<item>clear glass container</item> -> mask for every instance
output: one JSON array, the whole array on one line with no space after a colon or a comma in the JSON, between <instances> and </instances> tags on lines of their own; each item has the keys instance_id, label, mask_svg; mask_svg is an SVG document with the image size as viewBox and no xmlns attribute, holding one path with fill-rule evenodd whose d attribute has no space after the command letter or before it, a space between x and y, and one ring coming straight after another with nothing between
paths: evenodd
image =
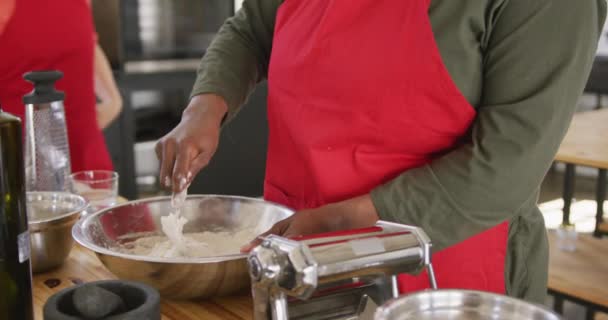
<instances>
[{"instance_id":1,"label":"clear glass container","mask_svg":"<svg viewBox=\"0 0 608 320\"><path fill-rule=\"evenodd\" d=\"M577 234L575 229L575 225L571 224L563 224L558 227L556 234L557 236L557 245L560 250L567 251L571 252L576 250Z\"/></svg>"}]
</instances>

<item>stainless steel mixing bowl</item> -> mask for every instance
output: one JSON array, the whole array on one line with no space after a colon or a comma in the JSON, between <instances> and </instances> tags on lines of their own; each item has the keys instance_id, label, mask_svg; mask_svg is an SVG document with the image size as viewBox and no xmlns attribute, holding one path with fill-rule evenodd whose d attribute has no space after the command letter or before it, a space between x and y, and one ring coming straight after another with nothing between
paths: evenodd
<instances>
[{"instance_id":1,"label":"stainless steel mixing bowl","mask_svg":"<svg viewBox=\"0 0 608 320\"><path fill-rule=\"evenodd\" d=\"M80 196L68 193L46 192L27 192L26 201L30 238L32 271L36 273L46 271L56 267L60 266L70 253L74 243L71 232L73 226L87 207L87 203L85 199Z\"/></svg>"},{"instance_id":2,"label":"stainless steel mixing bowl","mask_svg":"<svg viewBox=\"0 0 608 320\"><path fill-rule=\"evenodd\" d=\"M101 262L118 278L142 282L158 289L164 298L175 299L200 299L236 293L246 290L250 284L245 254L236 254L203 258L164 258L125 254L116 249L127 235L132 242L132 235L143 236L162 233L160 218L171 213L170 197L160 197L130 202L100 211L85 217L73 227L73 236L77 242L96 253ZM257 199L233 196L193 195L187 198L180 213L189 220L184 229L185 233L208 231L235 231L254 227L256 235L265 231L275 223L289 216L293 213L290 209Z\"/></svg>"},{"instance_id":3,"label":"stainless steel mixing bowl","mask_svg":"<svg viewBox=\"0 0 608 320\"><path fill-rule=\"evenodd\" d=\"M523 320L561 320L560 316L545 308L506 296L482 292L466 290L438 290L434 291L426 291L405 296L388 302L376 311L374 320L434 320L438 319L463 320L510 320L514 319Z\"/></svg>"}]
</instances>

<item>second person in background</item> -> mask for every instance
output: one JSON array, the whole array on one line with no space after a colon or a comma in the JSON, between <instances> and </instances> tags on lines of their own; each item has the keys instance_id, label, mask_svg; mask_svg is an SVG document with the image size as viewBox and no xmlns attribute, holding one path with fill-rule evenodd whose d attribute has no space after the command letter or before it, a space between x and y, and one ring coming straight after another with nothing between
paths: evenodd
<instances>
[{"instance_id":1,"label":"second person in background","mask_svg":"<svg viewBox=\"0 0 608 320\"><path fill-rule=\"evenodd\" d=\"M65 92L65 110L72 168L73 172L88 170L112 170L113 165L101 130L107 127L121 112L122 100L106 57L97 43L89 0L58 0L48 1L26 0L0 0L0 102L4 110L24 118L25 108L22 101L23 96L32 90L32 85L23 79L23 74L30 71L57 70L63 72L63 78L57 82L57 89ZM97 104L97 97L101 102Z\"/></svg>"}]
</instances>

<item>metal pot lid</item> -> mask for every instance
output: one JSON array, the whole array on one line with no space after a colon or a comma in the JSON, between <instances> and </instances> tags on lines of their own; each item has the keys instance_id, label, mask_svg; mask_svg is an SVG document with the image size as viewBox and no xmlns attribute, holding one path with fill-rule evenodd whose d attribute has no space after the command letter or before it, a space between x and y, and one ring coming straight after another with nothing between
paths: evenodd
<instances>
[{"instance_id":1,"label":"metal pot lid","mask_svg":"<svg viewBox=\"0 0 608 320\"><path fill-rule=\"evenodd\" d=\"M27 192L26 197L26 202L28 221L29 226L34 229L42 227L46 225L60 223L64 220L68 220L84 211L88 205L86 200L81 196L65 192Z\"/></svg>"},{"instance_id":2,"label":"metal pot lid","mask_svg":"<svg viewBox=\"0 0 608 320\"><path fill-rule=\"evenodd\" d=\"M541 320L561 320L560 316L544 307L506 296L490 293L467 290L438 290L434 291L430 290L409 295L390 301L376 311L374 320L434 320L439 319L462 320L491 320L513 319L524 320L528 319Z\"/></svg>"}]
</instances>

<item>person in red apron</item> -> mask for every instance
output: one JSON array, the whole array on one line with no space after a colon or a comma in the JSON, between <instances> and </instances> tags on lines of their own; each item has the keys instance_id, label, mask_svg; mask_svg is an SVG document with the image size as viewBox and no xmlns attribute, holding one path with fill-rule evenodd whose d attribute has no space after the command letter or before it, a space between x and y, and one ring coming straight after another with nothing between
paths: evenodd
<instances>
[{"instance_id":1,"label":"person in red apron","mask_svg":"<svg viewBox=\"0 0 608 320\"><path fill-rule=\"evenodd\" d=\"M253 1L244 3L244 9L225 25L203 59L191 101L178 126L157 143L157 154L161 160L161 181L178 192L182 178L190 179L209 162L217 147L220 128L227 114L233 115L255 81L263 77L267 62L260 57L268 56L268 118L269 134L264 199L297 209L293 216L278 223L267 232L288 237L371 226L381 217L399 222L417 221L430 231L431 240L441 238L440 230L454 234L452 243L433 255L438 287L482 290L519 296L541 303L546 293L547 248L542 219L532 195L537 188L568 123L589 71L606 8L603 1L590 1L584 6L571 7L597 19L579 28L557 33L540 20L553 19L571 5L566 1L540 1L530 8L525 1L490 1L493 5L471 4L470 15L488 19L486 29L491 29L500 14L508 31L496 27L496 33L467 32L485 24L461 13L469 8L461 2L421 0L395 1L361 0L354 1L320 0ZM529 185L511 184L514 189L528 190L507 206L497 200L494 208L461 210L457 201L444 195L444 206L428 203L434 194L445 194L442 185L427 166L449 157L460 157L451 167L462 176L472 167L479 171L490 171L499 157L486 147L473 149L472 136L493 140L506 148L504 156L522 166L519 158L540 162ZM503 92L497 91L498 81L481 84L479 95L505 96L503 104L479 114L455 84L442 60L429 16L433 3L446 23L452 14L464 31L456 35L472 47L473 65L490 80L499 69L504 75ZM540 77L525 73L520 79L508 72L511 55L501 56L510 39L519 39L516 58L522 60L521 52L546 52L531 46L540 37L553 47L561 43L560 37L578 42L563 56L548 53L542 57L546 69L539 70ZM410 173L408 180L420 199L409 199L390 189L379 190L382 186ZM418 276L399 276L401 293L428 288L426 273ZM507 250L516 259L538 255L537 270L527 270L525 261L506 262ZM523 131L530 144L518 144L499 134ZM499 181L477 182L498 191L479 193L498 199ZM389 213L376 199L379 191L394 204ZM461 219L448 226L442 220L458 209ZM563 108L537 113L535 107L553 105ZM485 48L490 37L504 37L492 48ZM514 232L520 233L521 241L514 235L514 248L506 247ZM442 48L458 56L460 47ZM524 215L518 216L520 208L532 208ZM536 159L524 158L526 152L538 155ZM461 188L468 188L467 179L460 179ZM530 252L525 248L537 246L542 251ZM526 110L523 116L511 110ZM490 17L483 16L485 12L494 12ZM527 121L525 116L541 120ZM426 182L417 184L416 177ZM430 207L436 212L423 212ZM526 238L535 242L524 244ZM401 191L411 186L401 185Z\"/></svg>"},{"instance_id":2,"label":"person in red apron","mask_svg":"<svg viewBox=\"0 0 608 320\"><path fill-rule=\"evenodd\" d=\"M397 1L389 6L380 6L351 32L365 45L357 48L357 54L348 54L354 42L341 38L321 44L320 40L328 37L357 16L360 10L346 2L336 1L331 8L325 0L285 2L279 10L269 73L269 91L268 108L270 133L264 198L299 210L313 208L368 194L372 189L409 169L423 165L441 153L454 147L469 128L475 116L474 109L456 88L444 67L434 39L427 12L430 1ZM508 224L504 223L433 256L438 282L444 287L469 288L504 293L504 260L507 242ZM370 197L364 196L357 202L368 208L369 215L355 220L351 227L362 227L372 224L378 219ZM459 259L489 267L479 270L479 274L464 277L452 267ZM427 288L429 282L426 277L400 277L401 291ZM373 25L399 34L403 41L395 42L386 40L397 37L387 32L380 33ZM295 43L312 51L305 55L294 53ZM270 232L290 235L282 227L291 228L284 222ZM327 22L326 26L316 27L315 17ZM370 60L377 52L382 52L382 59ZM293 165L302 166L306 170L294 170ZM300 30L314 30L311 35ZM375 0L368 0L370 7ZM426 137L421 144L420 136ZM299 86L304 81L308 86ZM302 100L307 94L310 98Z\"/></svg>"},{"instance_id":3,"label":"person in red apron","mask_svg":"<svg viewBox=\"0 0 608 320\"><path fill-rule=\"evenodd\" d=\"M101 130L106 126L119 114L122 102L107 61L101 49L96 45L94 28L89 3L85 0L40 1L32 0L0 0L0 103L3 109L24 119L25 107L22 101L23 96L32 90L32 85L23 79L23 74L30 71L57 70L63 72L63 78L57 82L57 89L65 92L65 108L72 169L73 172L85 170L112 170L113 166ZM96 92L102 103L96 104Z\"/></svg>"}]
</instances>

